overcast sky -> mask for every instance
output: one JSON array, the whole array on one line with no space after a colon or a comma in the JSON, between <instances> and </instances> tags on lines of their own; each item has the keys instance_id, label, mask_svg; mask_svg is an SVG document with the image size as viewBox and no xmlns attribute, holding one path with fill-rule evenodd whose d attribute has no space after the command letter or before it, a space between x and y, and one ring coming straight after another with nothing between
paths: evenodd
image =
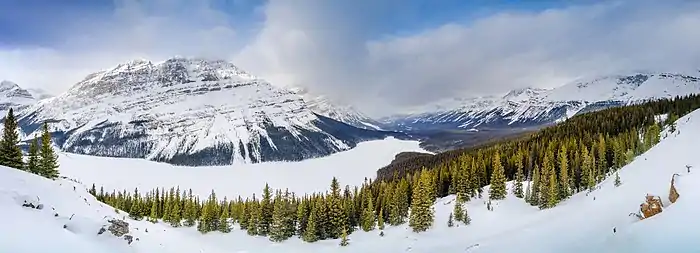
<instances>
[{"instance_id":1,"label":"overcast sky","mask_svg":"<svg viewBox=\"0 0 700 253\"><path fill-rule=\"evenodd\" d=\"M633 70L684 70L700 68L700 3L696 1L595 1L415 0L276 0L264 1L242 0L67 0L24 0L20 1L0 1L0 79L11 80L26 88L42 88L55 94L61 93L88 74L136 58L158 61L177 55L227 59L243 68L276 84L301 86L355 106L372 115L382 115L445 98L504 93L513 88L558 86L577 78Z\"/></svg>"}]
</instances>

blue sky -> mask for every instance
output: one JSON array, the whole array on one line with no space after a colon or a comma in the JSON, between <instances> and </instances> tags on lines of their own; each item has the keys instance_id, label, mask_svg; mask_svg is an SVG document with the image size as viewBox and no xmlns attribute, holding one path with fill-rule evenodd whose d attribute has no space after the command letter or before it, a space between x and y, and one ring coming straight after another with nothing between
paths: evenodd
<instances>
[{"instance_id":1,"label":"blue sky","mask_svg":"<svg viewBox=\"0 0 700 253\"><path fill-rule=\"evenodd\" d=\"M443 99L504 93L514 88L533 87L554 87L578 78L635 70L665 70L698 69L700 62L700 2L687 0L654 1L650 0L587 0L565 1L543 0L522 1L506 0L267 0L0 0L0 79L11 80L25 87L41 88L59 94L89 74L135 58L159 61L176 55L225 59L280 86L301 86L343 102L361 107L371 114L380 114L422 105Z\"/></svg>"}]
</instances>

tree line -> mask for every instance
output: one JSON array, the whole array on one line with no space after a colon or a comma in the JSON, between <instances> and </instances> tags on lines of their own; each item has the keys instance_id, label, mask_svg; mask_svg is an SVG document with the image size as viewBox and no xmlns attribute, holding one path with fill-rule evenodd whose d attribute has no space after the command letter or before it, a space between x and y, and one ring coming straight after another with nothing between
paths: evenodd
<instances>
[{"instance_id":1,"label":"tree line","mask_svg":"<svg viewBox=\"0 0 700 253\"><path fill-rule=\"evenodd\" d=\"M18 124L12 108L11 107L3 121L3 133L0 142L0 165L27 171L51 179L55 179L59 177L57 155L53 149L51 135L45 122L43 125L41 137L29 140L29 147L25 161L22 150L19 145L20 141L18 130Z\"/></svg>"},{"instance_id":2,"label":"tree line","mask_svg":"<svg viewBox=\"0 0 700 253\"><path fill-rule=\"evenodd\" d=\"M509 140L477 148L468 149L432 156L441 158L437 162L424 164L418 169L406 168L375 180L368 179L360 186L342 188L334 177L327 192L298 196L288 191L276 190L266 185L261 196L253 195L244 199L240 196L234 199L218 198L213 190L207 199L200 199L189 191L182 191L176 187L168 189L154 189L144 193L123 191L107 193L101 188L98 192L93 185L90 191L99 200L121 210L127 210L132 218L167 222L174 226L195 226L202 234L213 231L230 232L235 224L250 235L268 236L272 241L281 241L296 236L308 242L320 240L342 238L341 244L348 245L347 235L359 229L364 231L383 230L385 226L396 226L408 223L414 232L423 232L434 226L434 213L433 206L435 199L456 194L456 204L447 225L452 227L456 221L468 225L472 222L464 203L472 199L488 197L487 210L494 210L491 202L503 199L510 194L542 209L551 208L576 193L594 190L599 183L615 173L617 186L620 180L616 171L659 142L661 131L665 125L672 129L676 119L700 107L700 96L694 95L596 111L577 116L524 138ZM514 180L509 188L505 182ZM666 120L661 120L660 115L667 115Z\"/></svg>"}]
</instances>

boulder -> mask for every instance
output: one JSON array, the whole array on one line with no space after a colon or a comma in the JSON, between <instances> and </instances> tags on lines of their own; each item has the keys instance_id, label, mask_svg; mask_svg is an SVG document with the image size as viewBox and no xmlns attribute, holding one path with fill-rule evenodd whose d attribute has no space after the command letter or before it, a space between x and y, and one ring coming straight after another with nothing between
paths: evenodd
<instances>
[{"instance_id":1,"label":"boulder","mask_svg":"<svg viewBox=\"0 0 700 253\"><path fill-rule=\"evenodd\" d=\"M674 184L675 182L675 176L679 174L674 174L672 177L670 190L669 195L669 199L671 203L675 203L679 197L679 194Z\"/></svg>"},{"instance_id":2,"label":"boulder","mask_svg":"<svg viewBox=\"0 0 700 253\"><path fill-rule=\"evenodd\" d=\"M643 215L641 216L644 218L648 218L662 212L663 210L663 204L660 197L648 194L646 197L646 201L640 205L640 210Z\"/></svg>"},{"instance_id":3,"label":"boulder","mask_svg":"<svg viewBox=\"0 0 700 253\"><path fill-rule=\"evenodd\" d=\"M120 237L124 235L129 233L129 225L126 221L115 219L114 219L107 221L112 224L108 227L108 231L109 231L114 235L118 237Z\"/></svg>"}]
</instances>

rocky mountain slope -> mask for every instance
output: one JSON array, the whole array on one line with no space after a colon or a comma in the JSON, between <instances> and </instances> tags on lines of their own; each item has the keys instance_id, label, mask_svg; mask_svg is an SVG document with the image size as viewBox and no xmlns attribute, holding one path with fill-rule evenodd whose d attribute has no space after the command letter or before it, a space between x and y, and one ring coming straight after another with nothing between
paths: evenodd
<instances>
[{"instance_id":1,"label":"rocky mountain slope","mask_svg":"<svg viewBox=\"0 0 700 253\"><path fill-rule=\"evenodd\" d=\"M302 98L293 91L275 87L266 81L251 75L225 61L181 58L172 58L159 63L142 60L131 61L107 70L89 75L62 95L42 101L24 110L20 117L20 124L24 132L31 136L43 122L49 122L57 143L64 151L101 156L142 158L182 165L222 165L236 163L252 163L266 161L297 160L327 155L354 147L358 142L385 137L396 133L375 131L357 128L313 112Z\"/></svg>"},{"instance_id":2,"label":"rocky mountain slope","mask_svg":"<svg viewBox=\"0 0 700 253\"><path fill-rule=\"evenodd\" d=\"M292 88L298 95L302 96L311 110L318 114L334 119L359 128L375 130L380 130L382 129L378 126L380 123L354 108L353 106L336 102L323 95L312 94L307 89L299 88Z\"/></svg>"},{"instance_id":3,"label":"rocky mountain slope","mask_svg":"<svg viewBox=\"0 0 700 253\"><path fill-rule=\"evenodd\" d=\"M42 99L50 97L47 93L39 90L30 90L21 88L20 86L13 82L5 80L0 82L0 118L4 117L9 109L12 108L16 110L21 110L33 104Z\"/></svg>"},{"instance_id":4,"label":"rocky mountain slope","mask_svg":"<svg viewBox=\"0 0 700 253\"><path fill-rule=\"evenodd\" d=\"M475 131L486 129L513 128L529 128L548 124L571 117L579 113L657 98L668 98L690 94L700 93L700 71L686 74L659 72L636 73L606 76L573 82L553 89L543 89L529 88L514 90L502 96L492 96L461 99L452 99L417 109L415 113L399 115L382 119L382 126L386 129L409 131L423 131L430 130L459 129Z\"/></svg>"}]
</instances>

